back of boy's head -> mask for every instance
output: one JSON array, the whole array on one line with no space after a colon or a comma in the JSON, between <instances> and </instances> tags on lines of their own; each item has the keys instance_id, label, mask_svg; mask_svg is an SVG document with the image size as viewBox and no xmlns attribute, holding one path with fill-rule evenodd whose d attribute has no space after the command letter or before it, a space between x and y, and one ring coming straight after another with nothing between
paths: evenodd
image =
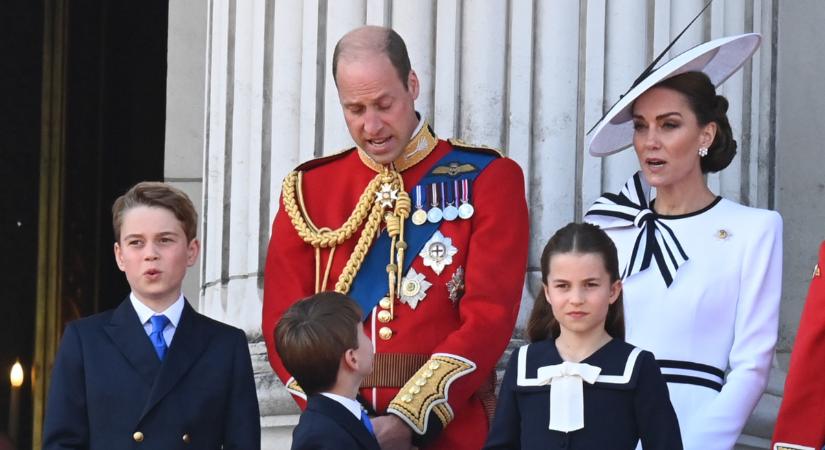
<instances>
[{"instance_id":1,"label":"back of boy's head","mask_svg":"<svg viewBox=\"0 0 825 450\"><path fill-rule=\"evenodd\" d=\"M550 261L554 255L565 253L596 254L600 255L611 282L620 280L619 264L617 250L611 238L597 226L589 223L575 223L571 222L558 230L549 240L542 253L540 263L542 278L542 283L546 283L549 273ZM542 289L534 304L526 329L527 336L532 342L539 341L550 337L557 338L560 333L560 326L553 315L551 308ZM620 292L617 300L609 306L608 313L605 323L605 328L609 335L615 338L623 340L625 336L625 331L623 311L623 296Z\"/></svg>"},{"instance_id":2,"label":"back of boy's head","mask_svg":"<svg viewBox=\"0 0 825 450\"><path fill-rule=\"evenodd\" d=\"M163 182L144 181L136 184L124 194L116 199L112 207L112 214L114 235L116 243L120 241L120 234L124 216L127 211L135 207L143 206L161 208L165 209L173 213L180 222L188 243L197 236L197 213L191 200L183 191Z\"/></svg>"},{"instance_id":3,"label":"back of boy's head","mask_svg":"<svg viewBox=\"0 0 825 450\"><path fill-rule=\"evenodd\" d=\"M360 326L362 313L358 304L348 296L335 292L322 292L294 303L282 316L275 329L275 339L276 349L286 369L296 380L307 395L312 395L329 390L336 382L341 359L347 350L358 348L357 326Z\"/></svg>"}]
</instances>

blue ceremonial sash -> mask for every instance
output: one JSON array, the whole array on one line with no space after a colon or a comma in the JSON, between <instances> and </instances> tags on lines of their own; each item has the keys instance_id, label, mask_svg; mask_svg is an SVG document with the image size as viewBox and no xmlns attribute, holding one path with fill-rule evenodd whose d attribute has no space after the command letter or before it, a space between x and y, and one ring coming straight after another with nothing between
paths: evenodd
<instances>
[{"instance_id":1,"label":"blue ceremonial sash","mask_svg":"<svg viewBox=\"0 0 825 450\"><path fill-rule=\"evenodd\" d=\"M372 310L388 292L386 267L389 263L391 240L385 228L373 243L354 279L348 295L358 302L366 319ZM472 181L479 175L488 164L498 157L482 152L469 151L454 147L450 152L435 163L417 185L422 185L466 179ZM426 222L421 225L414 225L408 217L405 223L405 240L408 246L405 255L403 273L405 274L425 244L440 226L441 222L435 223ZM456 176L432 173L435 168L448 165L453 162L460 164L472 164L476 169ZM410 192L411 198L416 186L412 186Z\"/></svg>"}]
</instances>

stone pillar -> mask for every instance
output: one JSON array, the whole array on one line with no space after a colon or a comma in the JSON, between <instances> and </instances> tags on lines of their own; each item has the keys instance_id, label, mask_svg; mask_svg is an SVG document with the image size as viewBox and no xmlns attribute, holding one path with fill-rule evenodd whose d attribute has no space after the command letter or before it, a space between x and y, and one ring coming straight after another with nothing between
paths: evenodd
<instances>
[{"instance_id":1,"label":"stone pillar","mask_svg":"<svg viewBox=\"0 0 825 450\"><path fill-rule=\"evenodd\" d=\"M405 39L422 87L417 109L430 118L437 134L500 148L524 168L532 218L530 265L515 337L520 337L539 285L538 260L540 250L555 228L579 218L600 192L617 190L638 166L631 151L602 160L584 153L584 135L638 74L703 5L703 0L617 0L506 2L489 0L445 1L341 0L269 1L212 0L202 4L191 0L170 5L170 112L167 157L177 160L181 178L203 190L204 247L198 308L206 314L246 330L252 352L264 427L264 448L285 447L298 410L268 366L262 338L260 315L265 254L284 175L300 162L351 146L329 67L335 42L349 29L365 23L393 26ZM735 167L709 179L713 190L756 207L775 207L774 148L774 1L760 0L753 2L716 2L681 40L674 54L708 39L746 31L761 31L766 39L755 59L722 89L731 98L734 133L740 138L740 157ZM777 397L761 403L755 417L766 417L771 424ZM752 428L756 445L764 445L768 425ZM186 44L193 35L202 36L202 41ZM203 163L189 153L202 151ZM190 45L183 54L176 45Z\"/></svg>"}]
</instances>

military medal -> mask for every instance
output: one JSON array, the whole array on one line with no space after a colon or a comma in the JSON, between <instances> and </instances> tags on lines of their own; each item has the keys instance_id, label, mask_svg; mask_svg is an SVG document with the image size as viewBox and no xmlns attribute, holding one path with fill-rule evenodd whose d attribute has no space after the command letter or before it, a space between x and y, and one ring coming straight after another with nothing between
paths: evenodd
<instances>
[{"instance_id":1,"label":"military medal","mask_svg":"<svg viewBox=\"0 0 825 450\"><path fill-rule=\"evenodd\" d=\"M469 202L469 179L461 179L461 204L458 208L458 214L460 218L464 219L468 219L472 217L474 213L474 207Z\"/></svg>"},{"instance_id":2,"label":"military medal","mask_svg":"<svg viewBox=\"0 0 825 450\"><path fill-rule=\"evenodd\" d=\"M451 221L455 220L458 216L459 212L457 207L455 206L458 202L456 193L458 184L456 180L455 183L456 190L453 191L452 200L446 203L446 205L443 210L443 216L444 220ZM441 184L442 196L442 201L445 201L446 197L445 192L445 187L444 183Z\"/></svg>"},{"instance_id":3,"label":"military medal","mask_svg":"<svg viewBox=\"0 0 825 450\"><path fill-rule=\"evenodd\" d=\"M432 284L426 280L424 274L417 273L414 269L410 268L408 272L401 281L400 302L405 303L410 306L410 308L415 309L420 301L424 299L426 295L426 291L430 288Z\"/></svg>"},{"instance_id":4,"label":"military medal","mask_svg":"<svg viewBox=\"0 0 825 450\"><path fill-rule=\"evenodd\" d=\"M419 254L423 259L424 265L431 268L436 274L440 274L446 266L452 263L452 257L458 253L458 249L452 245L452 238L445 237L440 231L436 231L430 239L424 246Z\"/></svg>"},{"instance_id":5,"label":"military medal","mask_svg":"<svg viewBox=\"0 0 825 450\"><path fill-rule=\"evenodd\" d=\"M376 198L375 202L380 203L383 208L392 208L394 203L398 198L398 190L392 188L392 185L388 183L384 183L382 186L380 191L376 192Z\"/></svg>"},{"instance_id":6,"label":"military medal","mask_svg":"<svg viewBox=\"0 0 825 450\"><path fill-rule=\"evenodd\" d=\"M432 223L437 223L441 221L443 217L443 213L439 206L437 186L434 182L431 185L432 198L431 199L431 207L427 214L427 220Z\"/></svg>"},{"instance_id":7,"label":"military medal","mask_svg":"<svg viewBox=\"0 0 825 450\"><path fill-rule=\"evenodd\" d=\"M416 211L412 215L412 219L413 224L417 225L421 225L425 223L428 219L427 214L423 209L424 202L423 195L423 189L421 185L417 185L415 189L416 199Z\"/></svg>"}]
</instances>

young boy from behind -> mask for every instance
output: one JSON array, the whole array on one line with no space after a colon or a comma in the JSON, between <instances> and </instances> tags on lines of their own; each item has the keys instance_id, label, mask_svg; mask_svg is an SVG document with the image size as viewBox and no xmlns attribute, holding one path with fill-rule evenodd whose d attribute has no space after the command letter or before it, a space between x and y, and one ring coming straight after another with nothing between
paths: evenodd
<instances>
[{"instance_id":1,"label":"young boy from behind","mask_svg":"<svg viewBox=\"0 0 825 450\"><path fill-rule=\"evenodd\" d=\"M131 289L130 295L115 309L72 322L67 326L54 364L45 417L43 450L136 448L157 449L190 448L260 449L260 420L250 357L244 332L197 313L182 295L181 286L187 268L197 261L199 244L196 238L197 214L189 198L183 192L164 183L141 182L117 199L112 208L115 239L114 252L117 265L125 274Z\"/></svg>"},{"instance_id":2,"label":"young boy from behind","mask_svg":"<svg viewBox=\"0 0 825 450\"><path fill-rule=\"evenodd\" d=\"M308 396L307 406L293 432L292 450L313 449L358 450L378 450L379 446L374 436L371 423L356 398L360 382L372 372L373 360L372 342L364 333L361 321L362 313L357 303L345 295L334 292L323 292L293 304L285 313L277 324L275 332L276 349L286 368Z\"/></svg>"}]
</instances>

